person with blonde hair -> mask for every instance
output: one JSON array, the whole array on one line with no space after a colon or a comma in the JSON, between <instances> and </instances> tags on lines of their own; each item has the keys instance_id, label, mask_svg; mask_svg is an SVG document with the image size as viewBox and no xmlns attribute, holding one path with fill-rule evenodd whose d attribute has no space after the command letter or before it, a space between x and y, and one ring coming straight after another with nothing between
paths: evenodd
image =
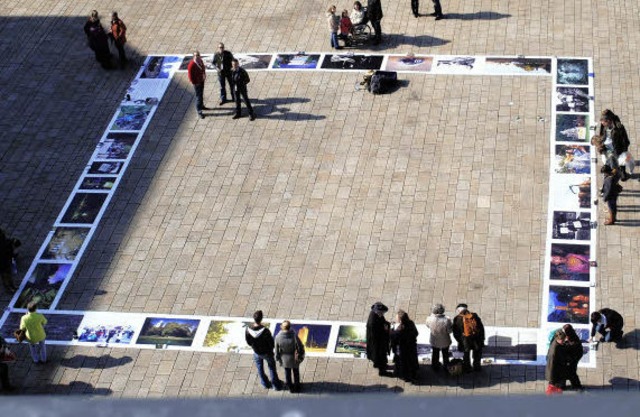
<instances>
[{"instance_id":1,"label":"person with blonde hair","mask_svg":"<svg viewBox=\"0 0 640 417\"><path fill-rule=\"evenodd\" d=\"M286 320L280 326L281 330L277 335L275 341L276 359L285 370L285 381L291 393L297 393L301 392L301 388L299 368L300 364L304 359L305 355L305 349L304 345L299 338L296 333L291 327L290 321Z\"/></svg>"},{"instance_id":2,"label":"person with blonde hair","mask_svg":"<svg viewBox=\"0 0 640 417\"><path fill-rule=\"evenodd\" d=\"M327 13L327 18L328 28L330 32L330 39L331 47L335 49L341 49L341 48L338 42L338 37L339 25L340 17L335 14L337 9L335 5L333 5L328 8Z\"/></svg>"}]
</instances>

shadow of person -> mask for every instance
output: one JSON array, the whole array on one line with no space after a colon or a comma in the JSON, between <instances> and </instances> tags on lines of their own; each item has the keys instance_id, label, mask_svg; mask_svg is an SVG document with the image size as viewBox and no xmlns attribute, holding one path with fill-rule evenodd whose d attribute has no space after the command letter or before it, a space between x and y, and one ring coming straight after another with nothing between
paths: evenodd
<instances>
[{"instance_id":1,"label":"shadow of person","mask_svg":"<svg viewBox=\"0 0 640 417\"><path fill-rule=\"evenodd\" d=\"M113 357L110 355L96 356L76 355L70 358L65 358L60 361L60 365L70 368L75 369L87 368L94 369L106 369L119 367L132 362L132 358L128 356L124 356L119 358Z\"/></svg>"},{"instance_id":2,"label":"shadow of person","mask_svg":"<svg viewBox=\"0 0 640 417\"><path fill-rule=\"evenodd\" d=\"M389 33L384 35L383 39L384 41L379 45L370 45L370 49L375 50L380 50L397 47L403 45L419 47L434 47L448 44L451 41L426 35L411 36L411 35Z\"/></svg>"},{"instance_id":3,"label":"shadow of person","mask_svg":"<svg viewBox=\"0 0 640 417\"><path fill-rule=\"evenodd\" d=\"M297 121L314 120L321 120L326 119L326 116L292 111L288 105L293 104L310 102L310 98L294 97L280 97L276 98L256 99L251 100L254 111L258 118L281 120L293 120Z\"/></svg>"},{"instance_id":4,"label":"shadow of person","mask_svg":"<svg viewBox=\"0 0 640 417\"><path fill-rule=\"evenodd\" d=\"M24 387L18 392L21 394L51 394L55 393L57 395L80 395L103 396L111 395L114 392L108 388L98 388L88 383L81 381L73 381L68 384L47 384Z\"/></svg>"},{"instance_id":5,"label":"shadow of person","mask_svg":"<svg viewBox=\"0 0 640 417\"><path fill-rule=\"evenodd\" d=\"M380 384L369 385L349 384L338 382L311 381L311 382L302 382L302 394L311 394L330 393L334 394L349 393L370 393L374 394L385 393L392 393L399 394L405 391L404 389L398 386L391 386Z\"/></svg>"},{"instance_id":6,"label":"shadow of person","mask_svg":"<svg viewBox=\"0 0 640 417\"><path fill-rule=\"evenodd\" d=\"M616 344L617 349L633 349L640 350L640 329L635 329L630 332L625 332L620 340Z\"/></svg>"},{"instance_id":7,"label":"shadow of person","mask_svg":"<svg viewBox=\"0 0 640 417\"><path fill-rule=\"evenodd\" d=\"M486 11L480 11L473 13L448 13L444 16L446 20L498 20L508 18L512 16L509 14L503 14L498 12Z\"/></svg>"},{"instance_id":8,"label":"shadow of person","mask_svg":"<svg viewBox=\"0 0 640 417\"><path fill-rule=\"evenodd\" d=\"M628 391L632 390L637 391L640 385L639 381L634 379L621 377L614 377L608 381L610 382L612 390L619 390Z\"/></svg>"}]
</instances>

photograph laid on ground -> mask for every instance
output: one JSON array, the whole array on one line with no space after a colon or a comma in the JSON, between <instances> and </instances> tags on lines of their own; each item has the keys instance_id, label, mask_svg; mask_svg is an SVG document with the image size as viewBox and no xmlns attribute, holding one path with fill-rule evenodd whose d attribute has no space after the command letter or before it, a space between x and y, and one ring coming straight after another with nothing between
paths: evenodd
<instances>
[{"instance_id":1,"label":"photograph laid on ground","mask_svg":"<svg viewBox=\"0 0 640 417\"><path fill-rule=\"evenodd\" d=\"M584 175L570 174L555 174L550 181L552 192L551 196L553 200L552 208L565 210L575 210L591 208L591 181L590 177Z\"/></svg>"},{"instance_id":2,"label":"photograph laid on ground","mask_svg":"<svg viewBox=\"0 0 640 417\"><path fill-rule=\"evenodd\" d=\"M96 149L95 159L114 159L123 160L127 159L138 136L138 133L109 132L105 138L101 140Z\"/></svg>"},{"instance_id":3,"label":"photograph laid on ground","mask_svg":"<svg viewBox=\"0 0 640 417\"><path fill-rule=\"evenodd\" d=\"M27 308L30 302L36 302L39 309L48 309L52 304L55 299L62 284L68 276L73 264L45 264L39 263L28 277L26 283L15 304L15 308Z\"/></svg>"},{"instance_id":4,"label":"photograph laid on ground","mask_svg":"<svg viewBox=\"0 0 640 417\"><path fill-rule=\"evenodd\" d=\"M43 312L39 305L38 312L43 314L47 320L47 324L44 326L46 334L46 341L71 342L74 338L77 330L84 317L83 313L73 314L54 314L47 312ZM26 313L11 313L5 322L0 332L3 338L14 338L13 333L20 325L21 317Z\"/></svg>"},{"instance_id":5,"label":"photograph laid on ground","mask_svg":"<svg viewBox=\"0 0 640 417\"><path fill-rule=\"evenodd\" d=\"M238 59L239 63L241 67L247 70L268 69L273 56L269 54L235 54L234 58Z\"/></svg>"},{"instance_id":6,"label":"photograph laid on ground","mask_svg":"<svg viewBox=\"0 0 640 417\"><path fill-rule=\"evenodd\" d=\"M556 173L565 174L590 174L591 170L591 163L590 146L584 145L556 145L555 157L556 165L554 169Z\"/></svg>"},{"instance_id":7,"label":"photograph laid on ground","mask_svg":"<svg viewBox=\"0 0 640 417\"><path fill-rule=\"evenodd\" d=\"M431 69L433 62L433 57L424 55L406 54L408 55L392 55L388 57L385 70L390 71L404 71L427 72L431 71Z\"/></svg>"},{"instance_id":8,"label":"photograph laid on ground","mask_svg":"<svg viewBox=\"0 0 640 417\"><path fill-rule=\"evenodd\" d=\"M484 67L484 58L469 56L435 56L435 63L432 68L432 72L439 73L462 74L481 73Z\"/></svg>"},{"instance_id":9,"label":"photograph laid on ground","mask_svg":"<svg viewBox=\"0 0 640 417\"><path fill-rule=\"evenodd\" d=\"M310 55L302 54L278 54L275 59L272 69L316 69L318 65L320 58L319 54Z\"/></svg>"},{"instance_id":10,"label":"photograph laid on ground","mask_svg":"<svg viewBox=\"0 0 640 417\"><path fill-rule=\"evenodd\" d=\"M556 114L556 141L585 142L589 142L589 119L588 115L574 114Z\"/></svg>"},{"instance_id":11,"label":"photograph laid on ground","mask_svg":"<svg viewBox=\"0 0 640 417\"><path fill-rule=\"evenodd\" d=\"M195 319L184 319L157 317L148 317L145 321L135 344L171 345L184 346L191 346L200 321Z\"/></svg>"},{"instance_id":12,"label":"photograph laid on ground","mask_svg":"<svg viewBox=\"0 0 640 417\"><path fill-rule=\"evenodd\" d=\"M589 309L590 291L589 287L563 286L552 286L549 287L549 297L547 321L558 323L589 324Z\"/></svg>"},{"instance_id":13,"label":"photograph laid on ground","mask_svg":"<svg viewBox=\"0 0 640 417\"><path fill-rule=\"evenodd\" d=\"M99 174L97 175L106 174L118 174L123 166L123 162L93 162L90 166L87 172L89 174Z\"/></svg>"},{"instance_id":14,"label":"photograph laid on ground","mask_svg":"<svg viewBox=\"0 0 640 417\"><path fill-rule=\"evenodd\" d=\"M590 246L587 244L584 245L576 244L555 243L551 245L550 268L550 274L549 279L554 280L579 281L588 282L590 279Z\"/></svg>"},{"instance_id":15,"label":"photograph laid on ground","mask_svg":"<svg viewBox=\"0 0 640 417\"><path fill-rule=\"evenodd\" d=\"M295 331L298 337L304 346L307 353L326 353L332 326L328 324L319 324L292 322L291 325L291 329ZM280 323L275 325L274 336L281 332Z\"/></svg>"},{"instance_id":16,"label":"photograph laid on ground","mask_svg":"<svg viewBox=\"0 0 640 417\"><path fill-rule=\"evenodd\" d=\"M588 85L589 76L588 69L588 60L582 59L557 59L557 84L566 85Z\"/></svg>"},{"instance_id":17,"label":"photograph laid on ground","mask_svg":"<svg viewBox=\"0 0 640 417\"><path fill-rule=\"evenodd\" d=\"M182 61L182 57L172 56L150 56L144 68L140 73L139 78L144 79L163 79L170 78L172 71L176 70Z\"/></svg>"},{"instance_id":18,"label":"photograph laid on ground","mask_svg":"<svg viewBox=\"0 0 640 417\"><path fill-rule=\"evenodd\" d=\"M95 222L96 218L104 203L107 197L107 193L87 193L77 192L68 207L60 222L63 223L91 224Z\"/></svg>"},{"instance_id":19,"label":"photograph laid on ground","mask_svg":"<svg viewBox=\"0 0 640 417\"><path fill-rule=\"evenodd\" d=\"M588 241L591 237L591 216L590 212L562 211L555 211L553 214L553 228L552 237L553 239L576 240L583 240Z\"/></svg>"},{"instance_id":20,"label":"photograph laid on ground","mask_svg":"<svg viewBox=\"0 0 640 417\"><path fill-rule=\"evenodd\" d=\"M547 75L551 74L551 59L547 58L521 58L515 57L511 58L497 57L487 57L485 60L484 72L488 74L503 75Z\"/></svg>"},{"instance_id":21,"label":"photograph laid on ground","mask_svg":"<svg viewBox=\"0 0 640 417\"><path fill-rule=\"evenodd\" d=\"M43 253L40 259L66 261L74 261L90 230L88 227L60 227L56 228Z\"/></svg>"},{"instance_id":22,"label":"photograph laid on ground","mask_svg":"<svg viewBox=\"0 0 640 417\"><path fill-rule=\"evenodd\" d=\"M341 325L339 328L338 335L334 352L337 353L344 353L358 355L366 355L366 326L364 323L357 325Z\"/></svg>"},{"instance_id":23,"label":"photograph laid on ground","mask_svg":"<svg viewBox=\"0 0 640 417\"><path fill-rule=\"evenodd\" d=\"M85 177L82 181L79 187L82 190L103 190L107 191L112 189L114 187L117 177L113 176L109 176L107 177Z\"/></svg>"},{"instance_id":24,"label":"photograph laid on ground","mask_svg":"<svg viewBox=\"0 0 640 417\"><path fill-rule=\"evenodd\" d=\"M205 65L206 71L217 71L215 66L213 63L213 54L200 54L201 57ZM181 62L178 71L187 71L189 62L193 59L192 53L186 55Z\"/></svg>"},{"instance_id":25,"label":"photograph laid on ground","mask_svg":"<svg viewBox=\"0 0 640 417\"><path fill-rule=\"evenodd\" d=\"M202 347L211 348L215 351L222 352L249 353L253 352L252 347L246 343L245 333L248 326L252 325L253 321L212 320L209 325ZM263 321L262 325L269 330L270 323Z\"/></svg>"},{"instance_id":26,"label":"photograph laid on ground","mask_svg":"<svg viewBox=\"0 0 640 417\"><path fill-rule=\"evenodd\" d=\"M557 87L554 102L556 107L556 111L561 112L571 112L588 113L590 108L589 103L589 99L588 88L572 87Z\"/></svg>"},{"instance_id":27,"label":"photograph laid on ground","mask_svg":"<svg viewBox=\"0 0 640 417\"><path fill-rule=\"evenodd\" d=\"M108 313L89 313L84 318L77 330L77 338L78 342L88 343L109 344L131 344L134 337L138 331L139 325L132 324L132 317L124 315L111 315Z\"/></svg>"},{"instance_id":28,"label":"photograph laid on ground","mask_svg":"<svg viewBox=\"0 0 640 417\"><path fill-rule=\"evenodd\" d=\"M379 70L385 57L381 55L366 55L344 54L338 54L336 55L325 55L324 59L321 66L322 69L360 70Z\"/></svg>"},{"instance_id":29,"label":"photograph laid on ground","mask_svg":"<svg viewBox=\"0 0 640 417\"><path fill-rule=\"evenodd\" d=\"M110 129L113 131L139 131L146 121L153 107L152 105L148 105L122 105L119 110L116 119Z\"/></svg>"}]
</instances>

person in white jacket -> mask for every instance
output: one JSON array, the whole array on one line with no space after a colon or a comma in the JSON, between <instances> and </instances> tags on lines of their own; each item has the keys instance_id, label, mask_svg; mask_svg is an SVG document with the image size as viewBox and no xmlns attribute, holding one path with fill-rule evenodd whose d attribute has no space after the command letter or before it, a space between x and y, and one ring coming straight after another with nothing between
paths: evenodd
<instances>
[{"instance_id":1,"label":"person in white jacket","mask_svg":"<svg viewBox=\"0 0 640 417\"><path fill-rule=\"evenodd\" d=\"M430 331L430 343L432 347L432 361L431 365L434 370L438 371L444 366L445 372L448 372L449 357L449 348L452 343L450 335L452 332L452 322L450 318L444 315L445 309L442 304L436 304L432 310L432 314L426 319L426 324ZM442 353L442 365L439 359L440 353Z\"/></svg>"}]
</instances>

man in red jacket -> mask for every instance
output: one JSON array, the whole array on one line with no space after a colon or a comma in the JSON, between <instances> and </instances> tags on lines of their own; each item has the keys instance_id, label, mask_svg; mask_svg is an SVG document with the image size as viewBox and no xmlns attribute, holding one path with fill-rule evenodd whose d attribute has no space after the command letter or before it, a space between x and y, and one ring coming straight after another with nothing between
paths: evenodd
<instances>
[{"instance_id":1,"label":"man in red jacket","mask_svg":"<svg viewBox=\"0 0 640 417\"><path fill-rule=\"evenodd\" d=\"M203 99L204 88L206 77L206 68L198 50L193 53L193 59L189 62L187 70L189 80L194 86L196 97L196 109L198 114L201 119L205 117L202 111L208 109L204 106Z\"/></svg>"},{"instance_id":2,"label":"man in red jacket","mask_svg":"<svg viewBox=\"0 0 640 417\"><path fill-rule=\"evenodd\" d=\"M127 59L125 54L124 45L126 42L126 32L127 28L123 21L119 18L117 12L112 12L111 28L110 37L114 43L117 49L119 54L119 58L120 68L123 70L127 62Z\"/></svg>"}]
</instances>

